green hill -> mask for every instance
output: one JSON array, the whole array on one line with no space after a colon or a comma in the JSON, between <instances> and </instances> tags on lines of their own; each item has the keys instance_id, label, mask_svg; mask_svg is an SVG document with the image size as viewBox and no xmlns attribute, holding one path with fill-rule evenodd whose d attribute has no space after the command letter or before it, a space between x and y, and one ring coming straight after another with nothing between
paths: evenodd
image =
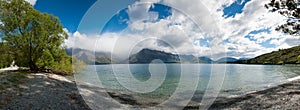
<instances>
[{"instance_id":1,"label":"green hill","mask_svg":"<svg viewBox=\"0 0 300 110\"><path fill-rule=\"evenodd\" d=\"M252 59L240 62L239 63L256 64L298 64L300 63L299 59L300 55L300 46L296 46L288 49L281 49L278 51L273 51L273 52L261 55Z\"/></svg>"}]
</instances>

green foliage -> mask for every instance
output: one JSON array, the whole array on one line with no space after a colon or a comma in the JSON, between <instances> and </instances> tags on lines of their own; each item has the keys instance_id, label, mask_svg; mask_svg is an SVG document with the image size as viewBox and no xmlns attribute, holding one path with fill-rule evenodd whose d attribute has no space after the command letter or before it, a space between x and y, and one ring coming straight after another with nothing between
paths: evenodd
<instances>
[{"instance_id":1,"label":"green foliage","mask_svg":"<svg viewBox=\"0 0 300 110\"><path fill-rule=\"evenodd\" d=\"M299 62L299 56L297 55L300 55L300 46L296 46L288 49L283 49L279 51L275 51L270 53L264 54L252 59L249 60L245 63L256 64L297 64L295 63Z\"/></svg>"},{"instance_id":2,"label":"green foliage","mask_svg":"<svg viewBox=\"0 0 300 110\"><path fill-rule=\"evenodd\" d=\"M284 65L284 61L280 61L276 64L280 65Z\"/></svg>"},{"instance_id":3,"label":"green foliage","mask_svg":"<svg viewBox=\"0 0 300 110\"><path fill-rule=\"evenodd\" d=\"M53 65L51 65L51 67L54 73L60 74L63 75L71 75L73 74L72 61L72 57L68 56L65 54L58 59L60 59L59 61L55 61Z\"/></svg>"},{"instance_id":4,"label":"green foliage","mask_svg":"<svg viewBox=\"0 0 300 110\"><path fill-rule=\"evenodd\" d=\"M54 59L50 51L49 50L45 50L42 55L37 61L37 66L47 69L51 69L51 67L54 63Z\"/></svg>"},{"instance_id":5,"label":"green foliage","mask_svg":"<svg viewBox=\"0 0 300 110\"><path fill-rule=\"evenodd\" d=\"M6 50L9 50L9 47L5 45L4 45L3 41L1 44L0 42L0 54L1 52L0 57L0 68L4 68L10 66L10 65L12 62L13 61L12 54L8 51Z\"/></svg>"},{"instance_id":6,"label":"green foliage","mask_svg":"<svg viewBox=\"0 0 300 110\"><path fill-rule=\"evenodd\" d=\"M82 70L86 69L87 65L84 61L80 60L77 60L76 57L73 57L73 66L75 73L77 73Z\"/></svg>"},{"instance_id":7,"label":"green foliage","mask_svg":"<svg viewBox=\"0 0 300 110\"><path fill-rule=\"evenodd\" d=\"M300 63L300 54L298 57L298 63Z\"/></svg>"},{"instance_id":8,"label":"green foliage","mask_svg":"<svg viewBox=\"0 0 300 110\"><path fill-rule=\"evenodd\" d=\"M9 46L17 65L23 67L29 67L31 71L36 71L46 69L50 69L55 71L64 73L67 72L72 72L71 57L67 56L62 45L65 39L69 38L68 37L67 33L63 30L62 26L58 18L52 15L46 13L42 13L36 10L28 3L23 0L12 0L8 2L7 0L0 0L0 20L3 25L0 25L0 31L4 36L3 40L4 40L6 45Z\"/></svg>"},{"instance_id":9,"label":"green foliage","mask_svg":"<svg viewBox=\"0 0 300 110\"><path fill-rule=\"evenodd\" d=\"M299 23L300 17L300 8L298 8L300 4L299 5L299 0L270 0L270 2L264 6L268 9L270 9L271 12L277 12L282 15L286 17L287 19L286 23L278 26L276 29L278 31L279 31L292 35L300 35L300 31L299 33L300 27L300 21Z\"/></svg>"}]
</instances>

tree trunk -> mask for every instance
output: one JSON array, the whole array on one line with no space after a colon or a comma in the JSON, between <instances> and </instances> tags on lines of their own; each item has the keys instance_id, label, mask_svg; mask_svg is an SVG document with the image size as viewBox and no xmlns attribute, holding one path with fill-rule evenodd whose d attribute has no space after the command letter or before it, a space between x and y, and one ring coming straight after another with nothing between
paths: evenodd
<instances>
[{"instance_id":1,"label":"tree trunk","mask_svg":"<svg viewBox=\"0 0 300 110\"><path fill-rule=\"evenodd\" d=\"M39 71L38 70L38 69L34 62L32 61L29 62L30 71L35 72Z\"/></svg>"}]
</instances>

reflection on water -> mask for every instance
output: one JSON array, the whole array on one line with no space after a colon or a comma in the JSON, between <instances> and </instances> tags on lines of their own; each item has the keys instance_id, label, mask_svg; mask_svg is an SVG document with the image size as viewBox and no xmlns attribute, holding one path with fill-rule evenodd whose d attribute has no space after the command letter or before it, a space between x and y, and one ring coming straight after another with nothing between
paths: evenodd
<instances>
[{"instance_id":1,"label":"reflection on water","mask_svg":"<svg viewBox=\"0 0 300 110\"><path fill-rule=\"evenodd\" d=\"M152 98L159 98L160 100L164 100L172 95L178 86L179 80L180 82L180 77L184 74L188 76L192 79L199 74L200 77L198 83L197 89L195 92L194 99L201 99L203 94L206 89L215 89L213 88L207 88L208 83L212 73L212 65L210 64L182 64L184 65L176 64L165 64L167 71L166 77L163 83L155 91L148 93L136 93L129 90L123 87L118 81L114 73L114 71L122 72L129 68L130 71L135 78L140 81L146 81L151 78L151 74L149 71L149 65L145 64L132 64L130 65L120 64L113 65L115 70L112 69L112 65L101 65L89 66L87 70L83 71L77 76L78 80L83 81L97 85L97 81L101 81L103 87L118 90L129 94L133 94L138 96ZM300 75L300 66L292 66L270 65L234 65L230 64L226 65L221 64L217 64L214 66L225 66L226 70L218 71L221 72L225 72L224 81L214 81L209 83L222 83L222 88L219 95L221 97L225 97L235 95L239 95L247 93L253 91L261 90L269 87L278 85L283 83L287 81L287 79ZM122 75L117 78L130 82L130 76ZM97 76L90 74L95 69L92 69L96 67ZM222 77L222 75L218 76L219 73L213 73L214 75L211 77ZM191 80L186 80L183 82L191 82ZM194 69L196 65L199 69ZM157 73L161 70L156 70ZM184 85L187 87L190 85Z\"/></svg>"}]
</instances>

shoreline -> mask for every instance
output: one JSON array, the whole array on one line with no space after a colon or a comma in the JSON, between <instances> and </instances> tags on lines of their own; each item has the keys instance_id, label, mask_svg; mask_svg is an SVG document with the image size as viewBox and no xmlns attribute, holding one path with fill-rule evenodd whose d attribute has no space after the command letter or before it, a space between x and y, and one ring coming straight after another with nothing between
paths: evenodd
<instances>
[{"instance_id":1,"label":"shoreline","mask_svg":"<svg viewBox=\"0 0 300 110\"><path fill-rule=\"evenodd\" d=\"M255 91L239 96L231 98L227 98L220 100L214 102L210 108L211 109L295 109L300 108L300 80L300 76L298 76L291 78L287 79L287 82L282 83L282 84L265 89L259 91ZM190 106L186 108L195 108L195 106ZM289 100L290 98L295 98L293 99L298 101Z\"/></svg>"},{"instance_id":2,"label":"shoreline","mask_svg":"<svg viewBox=\"0 0 300 110\"><path fill-rule=\"evenodd\" d=\"M243 96L248 94L252 94L258 92L267 90L273 88L277 87L281 85L283 85L289 83L293 83L291 82L299 80L300 82L300 75L292 78L287 79L285 82L284 82L278 85L272 86L267 87L269 88L264 88L261 90L254 91L250 91L242 95L238 95L234 96L231 97L230 95L229 98L235 98Z\"/></svg>"},{"instance_id":3,"label":"shoreline","mask_svg":"<svg viewBox=\"0 0 300 110\"><path fill-rule=\"evenodd\" d=\"M32 109L55 109L55 110L59 109L90 110L90 109L85 103L78 91L77 87L74 82L68 79L64 76L48 73L30 73L18 71L6 71L6 72L0 72L0 109L7 109L16 110L23 109L27 110Z\"/></svg>"},{"instance_id":4,"label":"shoreline","mask_svg":"<svg viewBox=\"0 0 300 110\"><path fill-rule=\"evenodd\" d=\"M272 100L264 98L257 98L258 96L261 97L266 97L278 94L285 91L289 92L286 94L280 94L280 96L291 95L292 95L293 91L296 91L296 96L298 92L299 89L299 99L300 101L300 88L296 88L286 90L285 88L290 88L290 86L294 87L295 83L299 83L299 87L300 87L300 76L295 76L297 77L290 78L278 85L269 87L258 91L251 91L246 93L242 95L240 95L225 97L217 98L215 102L211 105L209 109L250 109L248 108L257 109L266 109L266 107L265 107L259 103L251 104L253 106L246 106L252 102L255 102L259 100L263 100L266 101L271 102L270 104L274 106L278 106L284 108L287 106L283 104L277 105L275 104L277 103L272 103ZM137 103L140 101L133 99L135 98L131 98L132 103L128 104L128 103L125 104L131 107L138 107L147 108L147 106L143 106L149 104L154 104L150 102L144 103ZM100 88L107 92L112 97L119 102L121 101L113 97L122 97L120 94L123 94L122 91L118 91L118 90L113 92L105 88ZM192 103L191 103L184 107L184 109L197 109L199 108L198 104ZM92 86L99 87L99 86L92 84L84 82L86 84L90 86ZM253 100L251 102L241 103L239 102L247 101L249 100ZM299 102L299 106L296 107L300 109L300 102ZM134 97L129 94L125 94L132 97ZM120 95L114 95L115 93L119 94ZM284 101L281 103L285 103ZM277 91L274 90L279 90Z\"/></svg>"},{"instance_id":5,"label":"shoreline","mask_svg":"<svg viewBox=\"0 0 300 110\"><path fill-rule=\"evenodd\" d=\"M49 100L53 100L53 102L58 99L51 99L56 98L63 100L63 103L70 103L69 107L76 109L82 108L80 106L87 107L86 104L92 108L96 108L100 109L104 107L112 107L112 109L133 108L146 108L150 106L155 106L155 103L149 99L145 99L143 104L140 99L135 96L131 94L127 94L121 91L110 89L102 88L96 85L85 82L79 82L75 81L72 77L59 75L48 73L41 73L37 74L31 73L27 73L25 80L21 82L15 92L17 95L13 97L12 103L7 106L0 104L0 108L11 108L13 109L19 106L26 106L23 108L30 108L29 103L36 103L34 105L38 105L40 104L45 106L45 103L37 101L41 97ZM290 78L285 82L276 86L264 89L259 91L255 91L249 92L245 94L226 98L222 97L218 98L212 105L209 109L274 109L287 108L294 109L300 107L300 76L295 76L297 77ZM94 98L96 97L98 102L102 102L102 105L96 105L91 105L87 103L82 99ZM200 105L191 103L184 108L186 109L198 109ZM36 97L28 97L35 91L42 91L42 93L47 93L40 96L37 93ZM51 108L60 107L63 105L56 105L56 103L53 103L46 106ZM50 94L55 91L59 96L52 97L47 94ZM103 105L104 104L111 104L111 103L115 104L118 103L122 103L117 106ZM41 109L45 107L42 106L32 107ZM35 84L42 86L42 88L36 88ZM0 96L0 100L4 93L4 97L5 95L4 91ZM8 89L6 95L10 94ZM79 87L83 87L82 91ZM18 91L20 87L22 91ZM101 94L104 96L97 96ZM86 93L86 90L90 92ZM71 94L65 91L71 92ZM72 102L76 102L75 104ZM114 100L110 99L113 98Z\"/></svg>"},{"instance_id":6,"label":"shoreline","mask_svg":"<svg viewBox=\"0 0 300 110\"><path fill-rule=\"evenodd\" d=\"M0 68L0 74L2 72L11 71L15 71L19 69L19 67L15 66L17 67L10 67L4 68Z\"/></svg>"}]
</instances>

